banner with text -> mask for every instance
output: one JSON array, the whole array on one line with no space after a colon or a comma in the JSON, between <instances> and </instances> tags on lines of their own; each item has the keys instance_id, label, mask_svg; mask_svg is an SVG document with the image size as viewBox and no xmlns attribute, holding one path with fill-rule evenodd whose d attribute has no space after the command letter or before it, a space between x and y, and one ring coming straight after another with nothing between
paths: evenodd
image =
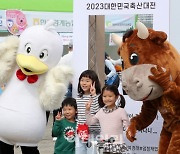
<instances>
[{"instance_id":1,"label":"banner with text","mask_svg":"<svg viewBox=\"0 0 180 154\"><path fill-rule=\"evenodd\" d=\"M105 22L104 24L106 33L110 33L115 32L121 35L121 31L131 28L135 28L135 22L139 19L148 26L156 30L160 30L166 32L169 37L169 0L160 0L156 1L142 0L106 0L88 0L84 1L80 0L74 0L74 10L73 14L74 16L73 21L74 25L73 29L74 41L74 57L73 61L74 65L75 73L73 85L73 89L75 92L77 88L78 78L80 73L88 68L88 50L89 16L94 15L105 15ZM125 142L128 146L129 150L126 154L157 154L158 148L159 137L162 126L162 119L159 113L152 124L148 127L141 131L137 132L137 140L132 143L127 140L124 133ZM130 118L131 118L140 112L141 108L142 102L137 102L131 99L125 94L126 104L125 108ZM81 63L76 63L77 59L81 59ZM122 93L122 86L119 87L120 93Z\"/></svg>"},{"instance_id":2,"label":"banner with text","mask_svg":"<svg viewBox=\"0 0 180 154\"><path fill-rule=\"evenodd\" d=\"M63 12L45 12L27 11L21 11L26 19L27 28L28 27L35 25L42 25L46 24L47 21L50 20L50 19L55 21L54 25L58 33L62 36L64 46L65 45L67 45L72 38L73 36L73 13ZM0 10L0 32L3 32L10 31L13 35L12 30L9 29L10 25L9 24L11 23L6 21L8 18L6 14L7 14L6 12L11 10ZM17 21L18 19L12 19ZM19 10L14 10L17 11ZM18 18L18 16L16 17ZM14 28L13 29L14 31Z\"/></svg>"}]
</instances>

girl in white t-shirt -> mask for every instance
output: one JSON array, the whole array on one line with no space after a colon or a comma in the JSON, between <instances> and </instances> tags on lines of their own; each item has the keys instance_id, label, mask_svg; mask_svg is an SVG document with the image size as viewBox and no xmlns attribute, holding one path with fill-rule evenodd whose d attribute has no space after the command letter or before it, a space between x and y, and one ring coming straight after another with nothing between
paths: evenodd
<instances>
[{"instance_id":1,"label":"girl in white t-shirt","mask_svg":"<svg viewBox=\"0 0 180 154\"><path fill-rule=\"evenodd\" d=\"M86 107L85 105L90 99L92 102L90 109L91 114L93 115L97 113L99 111L100 107L98 102L98 98L101 92L100 82L98 77L96 73L92 70L86 70L82 72L79 78L78 89L78 95L76 99L77 104L78 116L77 114L78 122L77 127L76 146L75 153L78 154L96 154L96 151L92 147L90 148L87 147L87 141L91 141L96 139L95 138L100 132L100 127L98 123L94 125L89 125L89 128L86 121L85 111Z\"/></svg>"}]
</instances>

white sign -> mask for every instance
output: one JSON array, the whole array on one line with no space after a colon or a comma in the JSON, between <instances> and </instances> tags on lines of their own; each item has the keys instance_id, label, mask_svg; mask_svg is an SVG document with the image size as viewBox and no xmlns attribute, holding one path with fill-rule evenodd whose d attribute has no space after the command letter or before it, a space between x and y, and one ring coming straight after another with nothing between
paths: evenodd
<instances>
[{"instance_id":1,"label":"white sign","mask_svg":"<svg viewBox=\"0 0 180 154\"><path fill-rule=\"evenodd\" d=\"M45 12L27 11L20 11L25 15L27 22L27 27L29 27L35 25L42 25L46 24L47 21L50 20L50 19L55 21L54 26L56 30L62 38L63 42L63 45L68 45L71 39L72 41L73 37L73 15L72 13L60 12ZM8 28L6 22L6 10L0 10L0 32L7 31L8 31ZM4 39L4 37L0 37L0 41L3 41Z\"/></svg>"},{"instance_id":2,"label":"white sign","mask_svg":"<svg viewBox=\"0 0 180 154\"><path fill-rule=\"evenodd\" d=\"M54 25L57 31L57 32L61 32L66 33L64 32L71 33L72 33L73 29L73 15L72 13L64 12L46 12L28 11L20 11L24 13L27 21L28 27L35 25L42 25L46 24L47 21L51 19L55 21ZM0 30L7 30L6 21L6 17L5 10L0 10Z\"/></svg>"},{"instance_id":3,"label":"white sign","mask_svg":"<svg viewBox=\"0 0 180 154\"><path fill-rule=\"evenodd\" d=\"M28 11L24 11L24 13L26 16L28 24L28 26L37 25L42 25L46 24L47 21L51 19L55 21L55 23L54 25L58 33L59 32L72 32L73 28L73 15L72 13L60 12L38 12Z\"/></svg>"},{"instance_id":4,"label":"white sign","mask_svg":"<svg viewBox=\"0 0 180 154\"><path fill-rule=\"evenodd\" d=\"M4 10L0 10L0 31L2 31L7 30L6 21L6 12Z\"/></svg>"},{"instance_id":5,"label":"white sign","mask_svg":"<svg viewBox=\"0 0 180 154\"><path fill-rule=\"evenodd\" d=\"M60 37L61 36L63 43L63 45L68 45L71 40L72 42L73 38L73 33L59 33Z\"/></svg>"},{"instance_id":6,"label":"white sign","mask_svg":"<svg viewBox=\"0 0 180 154\"><path fill-rule=\"evenodd\" d=\"M153 29L163 31L169 35L169 0L147 1L149 0L120 0L122 1L116 0L88 0L84 1L80 0L74 0L74 8L73 17L74 15L73 22L74 20L73 35L75 36L73 40L74 42L74 65L75 75L73 83L73 91L77 91L77 85L79 76L82 72L88 68L88 43L89 21L89 16L92 15L124 15L129 14L133 15L138 14L153 14ZM154 121L152 125L142 131L137 133L137 141L131 143L126 140L126 142L129 146L129 150L128 154L157 154L159 138L160 133L162 125L162 119L159 113L157 117ZM141 102L136 102L132 100L127 96L125 96L126 100L126 108L125 108L128 113L130 117L135 115L139 113L141 106ZM77 61L81 61L78 64Z\"/></svg>"},{"instance_id":7,"label":"white sign","mask_svg":"<svg viewBox=\"0 0 180 154\"><path fill-rule=\"evenodd\" d=\"M105 32L119 32L119 31L123 32L127 30L128 29L135 27L135 19L136 15L133 14L132 16L132 14L128 15L129 14L125 14L123 15L106 15L105 18Z\"/></svg>"}]
</instances>

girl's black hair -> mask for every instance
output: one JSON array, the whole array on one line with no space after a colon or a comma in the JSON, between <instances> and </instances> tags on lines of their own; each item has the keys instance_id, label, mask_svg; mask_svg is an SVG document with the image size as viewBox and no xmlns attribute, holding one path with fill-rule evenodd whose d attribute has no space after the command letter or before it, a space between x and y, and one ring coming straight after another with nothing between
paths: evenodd
<instances>
[{"instance_id":1,"label":"girl's black hair","mask_svg":"<svg viewBox=\"0 0 180 154\"><path fill-rule=\"evenodd\" d=\"M120 94L121 99L120 104L120 106L118 107L124 108L126 103L125 100L124 96Z\"/></svg>"},{"instance_id":2,"label":"girl's black hair","mask_svg":"<svg viewBox=\"0 0 180 154\"><path fill-rule=\"evenodd\" d=\"M105 58L106 60L109 56L105 51Z\"/></svg>"},{"instance_id":3,"label":"girl's black hair","mask_svg":"<svg viewBox=\"0 0 180 154\"><path fill-rule=\"evenodd\" d=\"M100 107L104 107L105 105L103 101L103 98L102 97L105 90L107 90L112 92L116 95L114 96L120 96L121 97L120 106L118 107L124 108L125 106L125 100L123 96L119 93L117 86L113 85L105 85L102 90L102 92L98 99L99 105Z\"/></svg>"},{"instance_id":4,"label":"girl's black hair","mask_svg":"<svg viewBox=\"0 0 180 154\"><path fill-rule=\"evenodd\" d=\"M77 106L76 99L75 99L71 97L68 97L64 99L62 103L62 108L65 106L69 106L67 105L74 107L75 110L77 110Z\"/></svg>"},{"instance_id":5,"label":"girl's black hair","mask_svg":"<svg viewBox=\"0 0 180 154\"><path fill-rule=\"evenodd\" d=\"M78 89L78 93L80 97L82 97L84 93L84 92L80 85L80 81L82 78L83 77L87 77L91 79L93 84L95 81L95 84L96 94L100 94L101 92L101 87L99 79L95 71L91 70L86 70L82 72L79 78Z\"/></svg>"}]
</instances>

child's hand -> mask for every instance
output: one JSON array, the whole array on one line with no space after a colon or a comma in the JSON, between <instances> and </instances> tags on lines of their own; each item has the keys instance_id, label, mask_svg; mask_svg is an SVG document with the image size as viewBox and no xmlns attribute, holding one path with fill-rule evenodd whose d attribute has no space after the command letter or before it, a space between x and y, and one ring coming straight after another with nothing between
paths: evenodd
<instances>
[{"instance_id":1,"label":"child's hand","mask_svg":"<svg viewBox=\"0 0 180 154\"><path fill-rule=\"evenodd\" d=\"M95 82L91 85L90 90L90 92L92 96L95 96L96 95Z\"/></svg>"},{"instance_id":2,"label":"child's hand","mask_svg":"<svg viewBox=\"0 0 180 154\"><path fill-rule=\"evenodd\" d=\"M92 103L92 99L91 99L85 104L86 106L86 111L90 111L91 103Z\"/></svg>"},{"instance_id":3,"label":"child's hand","mask_svg":"<svg viewBox=\"0 0 180 154\"><path fill-rule=\"evenodd\" d=\"M58 110L57 116L56 114L55 120L61 120L62 116L61 118L61 114Z\"/></svg>"}]
</instances>

